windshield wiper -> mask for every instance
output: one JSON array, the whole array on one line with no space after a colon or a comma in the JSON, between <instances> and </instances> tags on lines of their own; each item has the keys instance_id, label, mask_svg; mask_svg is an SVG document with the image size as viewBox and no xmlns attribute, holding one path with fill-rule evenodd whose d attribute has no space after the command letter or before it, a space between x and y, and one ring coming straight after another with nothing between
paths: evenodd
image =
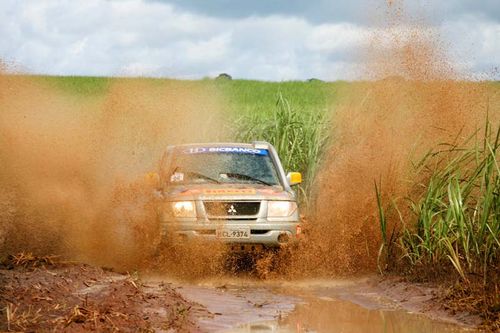
<instances>
[{"instance_id":1,"label":"windshield wiper","mask_svg":"<svg viewBox=\"0 0 500 333\"><path fill-rule=\"evenodd\" d=\"M239 179L252 181L255 182L269 186L273 186L274 184L269 183L260 179L258 179L248 175L236 173L226 173L227 176L233 178Z\"/></svg>"},{"instance_id":2,"label":"windshield wiper","mask_svg":"<svg viewBox=\"0 0 500 333\"><path fill-rule=\"evenodd\" d=\"M212 178L206 175L196 172L189 171L185 171L184 173L189 175L192 176L203 179L214 182L215 183L219 183L221 182L216 179Z\"/></svg>"}]
</instances>

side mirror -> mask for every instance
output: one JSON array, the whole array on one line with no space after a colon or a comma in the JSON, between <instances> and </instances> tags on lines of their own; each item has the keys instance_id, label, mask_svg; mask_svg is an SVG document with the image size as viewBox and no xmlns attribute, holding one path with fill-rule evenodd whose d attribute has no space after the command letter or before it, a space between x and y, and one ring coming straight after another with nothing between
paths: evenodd
<instances>
[{"instance_id":1,"label":"side mirror","mask_svg":"<svg viewBox=\"0 0 500 333\"><path fill-rule=\"evenodd\" d=\"M297 185L301 183L302 181L302 176L300 172L289 172L287 175L287 179L290 186Z\"/></svg>"}]
</instances>

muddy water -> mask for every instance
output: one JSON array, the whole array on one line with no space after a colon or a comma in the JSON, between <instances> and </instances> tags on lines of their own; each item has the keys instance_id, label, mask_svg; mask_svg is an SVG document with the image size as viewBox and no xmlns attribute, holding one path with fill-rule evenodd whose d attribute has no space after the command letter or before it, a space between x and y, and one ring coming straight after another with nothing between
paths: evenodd
<instances>
[{"instance_id":1,"label":"muddy water","mask_svg":"<svg viewBox=\"0 0 500 333\"><path fill-rule=\"evenodd\" d=\"M307 332L311 331L322 332L408 332L412 333L421 332L468 332L472 331L452 324L432 320L424 316L410 313L405 311L382 306L376 307L366 307L356 304L351 301L344 300L334 297L325 296L314 299L309 299L306 304L299 304L295 309L285 320L281 327L285 328L284 332Z\"/></svg>"},{"instance_id":2,"label":"muddy water","mask_svg":"<svg viewBox=\"0 0 500 333\"><path fill-rule=\"evenodd\" d=\"M198 318L198 324L203 331L210 332L383 332L391 333L400 332L418 333L422 332L475 332L475 330L452 323L431 319L423 315L406 311L394 301L380 294L373 288L367 287L370 277L358 279L342 280L313 280L298 282L283 282L275 281L265 282L248 279L232 279L202 282L197 284L180 284L173 282L177 287L177 291L185 298L203 306L212 314ZM163 279L149 278L157 281Z\"/></svg>"}]
</instances>

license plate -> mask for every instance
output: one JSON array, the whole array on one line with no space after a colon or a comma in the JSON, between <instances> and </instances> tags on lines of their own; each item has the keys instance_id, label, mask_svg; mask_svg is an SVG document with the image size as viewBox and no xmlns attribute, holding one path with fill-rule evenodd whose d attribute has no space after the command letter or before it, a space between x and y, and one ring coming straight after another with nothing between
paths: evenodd
<instances>
[{"instance_id":1,"label":"license plate","mask_svg":"<svg viewBox=\"0 0 500 333\"><path fill-rule=\"evenodd\" d=\"M230 239L243 239L250 238L250 229L248 228L221 228L216 230L216 236L217 238Z\"/></svg>"}]
</instances>

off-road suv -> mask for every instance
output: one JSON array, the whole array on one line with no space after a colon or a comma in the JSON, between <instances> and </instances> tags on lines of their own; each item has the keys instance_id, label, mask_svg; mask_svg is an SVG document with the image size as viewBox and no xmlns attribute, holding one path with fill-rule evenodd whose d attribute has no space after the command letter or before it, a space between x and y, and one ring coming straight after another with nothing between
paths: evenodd
<instances>
[{"instance_id":1,"label":"off-road suv","mask_svg":"<svg viewBox=\"0 0 500 333\"><path fill-rule=\"evenodd\" d=\"M196 144L169 146L161 160L159 176L164 203L160 219L163 234L174 234L182 238L200 238L210 240L219 240L230 244L236 250L253 250L265 247L278 247L295 239L301 232L296 196L291 186L301 183L301 173L292 172L286 175L274 147L266 142L255 142L251 144L231 143Z\"/></svg>"}]
</instances>

